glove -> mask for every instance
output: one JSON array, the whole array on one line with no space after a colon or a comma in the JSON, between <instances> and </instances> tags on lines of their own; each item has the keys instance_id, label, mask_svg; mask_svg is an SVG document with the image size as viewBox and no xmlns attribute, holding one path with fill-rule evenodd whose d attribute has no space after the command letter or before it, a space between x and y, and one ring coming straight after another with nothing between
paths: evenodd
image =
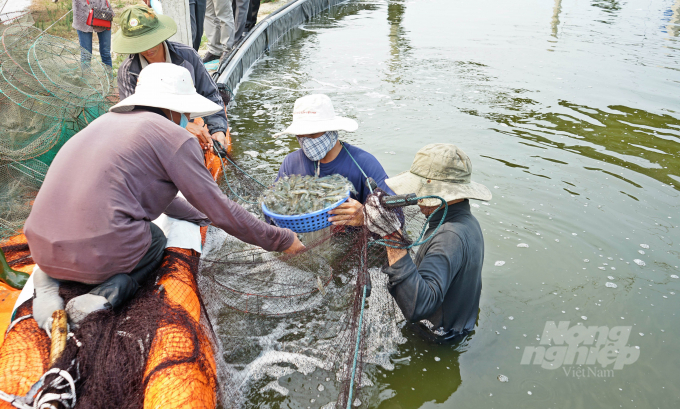
<instances>
[{"instance_id":1,"label":"glove","mask_svg":"<svg viewBox=\"0 0 680 409\"><path fill-rule=\"evenodd\" d=\"M364 219L366 227L372 232L382 237L387 236L397 231L401 228L401 223L393 210L382 207L380 198L384 195L384 192L378 191L370 195L369 195L364 206Z\"/></svg>"},{"instance_id":2,"label":"glove","mask_svg":"<svg viewBox=\"0 0 680 409\"><path fill-rule=\"evenodd\" d=\"M70 300L66 306L66 312L69 318L69 322L74 328L78 328L79 324L91 313L112 307L107 298L99 295L91 294L87 293L76 297Z\"/></svg>"},{"instance_id":3,"label":"glove","mask_svg":"<svg viewBox=\"0 0 680 409\"><path fill-rule=\"evenodd\" d=\"M52 315L55 311L64 309L64 302L59 293L59 281L52 278L45 273L40 268L36 268L33 273L34 288L33 309L33 316L39 327L46 331L51 338L52 322Z\"/></svg>"}]
</instances>

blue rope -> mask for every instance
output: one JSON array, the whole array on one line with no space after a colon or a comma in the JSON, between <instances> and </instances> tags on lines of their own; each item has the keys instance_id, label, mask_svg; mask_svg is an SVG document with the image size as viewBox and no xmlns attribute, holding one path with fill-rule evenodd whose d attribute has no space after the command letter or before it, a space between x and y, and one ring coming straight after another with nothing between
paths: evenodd
<instances>
[{"instance_id":1,"label":"blue rope","mask_svg":"<svg viewBox=\"0 0 680 409\"><path fill-rule=\"evenodd\" d=\"M397 241L386 239L379 239L371 242L367 245L381 245L396 249L409 249L416 246L419 246L426 243L434 237L443 224L448 211L448 204L442 197L431 195L414 198L417 200L432 198L433 199L439 199L442 203L438 208L429 215L417 240L407 246L399 246ZM427 238L423 239L424 236L429 226L429 223L434 214L438 212L443 206L444 212L439 223L432 233Z\"/></svg>"},{"instance_id":2,"label":"blue rope","mask_svg":"<svg viewBox=\"0 0 680 409\"><path fill-rule=\"evenodd\" d=\"M368 180L368 176L366 174L354 158L346 147L343 142L340 142L343 148L349 156L360 171L366 180ZM369 183L366 183L371 193L373 193L373 190Z\"/></svg>"},{"instance_id":3,"label":"blue rope","mask_svg":"<svg viewBox=\"0 0 680 409\"><path fill-rule=\"evenodd\" d=\"M349 389L349 393L347 403L347 409L351 409L354 382L356 371L356 366L358 358L358 354L360 345L361 333L362 322L366 296L366 284L363 287L363 292L361 308L359 323L357 329L357 337L353 362L351 380Z\"/></svg>"}]
</instances>

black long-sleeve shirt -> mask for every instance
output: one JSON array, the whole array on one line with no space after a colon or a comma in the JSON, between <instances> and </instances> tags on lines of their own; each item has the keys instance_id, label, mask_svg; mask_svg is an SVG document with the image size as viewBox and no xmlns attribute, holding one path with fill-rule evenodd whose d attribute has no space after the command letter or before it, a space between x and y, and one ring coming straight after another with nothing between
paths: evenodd
<instances>
[{"instance_id":1,"label":"black long-sleeve shirt","mask_svg":"<svg viewBox=\"0 0 680 409\"><path fill-rule=\"evenodd\" d=\"M389 276L388 289L396 301L408 321L415 322L426 319L432 323L434 333L439 336L463 333L473 329L477 318L482 285L481 274L484 255L484 245L482 231L476 218L471 214L469 200L449 205L445 221L432 239L420 247L417 253L415 263L408 254L382 271ZM441 219L443 211L439 210L431 219L425 238L432 234Z\"/></svg>"}]
</instances>

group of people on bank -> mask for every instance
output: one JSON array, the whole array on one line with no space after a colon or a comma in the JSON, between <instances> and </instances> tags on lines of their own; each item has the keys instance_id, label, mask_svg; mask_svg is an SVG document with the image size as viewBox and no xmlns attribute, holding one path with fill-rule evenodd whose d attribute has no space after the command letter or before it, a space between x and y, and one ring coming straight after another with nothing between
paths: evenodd
<instances>
[{"instance_id":1,"label":"group of people on bank","mask_svg":"<svg viewBox=\"0 0 680 409\"><path fill-rule=\"evenodd\" d=\"M294 232L263 222L224 195L204 164L203 150L211 149L214 143L224 144L228 128L225 108L215 85L193 48L166 40L174 33L174 21L143 6L133 6L122 13L121 28L113 38L114 48L126 49L130 56L119 69L118 80L121 101L69 140L61 149L51 165L24 229L35 262L33 315L40 326L50 332L52 311L64 308L75 326L91 312L118 307L133 297L138 288L161 263L166 241L163 231L151 222L163 214L203 226L210 224L243 241L273 251L295 254L306 249ZM340 131L355 132L359 126L353 119L336 116L330 97L320 94L300 97L294 104L292 125L278 135L294 134L301 148L286 156L277 175L343 175L353 183L356 192L344 203L330 212L333 225L364 226L379 238L391 239L401 235L403 220L381 209L380 195L407 194L444 198L448 205L446 213L440 199L426 198L418 202L422 213L430 218L426 237L433 235L412 258L406 249L387 248L387 262L382 271L389 277L388 288L406 318L436 341L456 339L474 329L479 307L484 247L482 229L470 210L469 199L491 200L490 190L471 180L472 167L469 157L453 144L431 144L419 150L409 170L390 178L373 154L340 140ZM73 281L92 285L92 290L64 304L58 289L62 281ZM206 128L191 122L198 117L204 118ZM379 189L368 188L372 180Z\"/></svg>"},{"instance_id":2,"label":"group of people on bank","mask_svg":"<svg viewBox=\"0 0 680 409\"><path fill-rule=\"evenodd\" d=\"M207 39L207 51L202 59L204 63L219 59L229 54L239 40L250 30L255 26L260 5L260 0L188 0L191 28L191 48L198 52L202 42L203 34ZM89 61L92 52L93 38L95 32L98 39L100 56L103 64L112 67L113 62L111 51L121 54L129 54L126 50L111 43L112 33L110 28L94 25L89 20L90 9L107 10L113 15L114 11L109 0L72 0L72 6L73 14L72 27L76 30L81 48L87 52L82 55L83 60ZM155 2L162 8L162 0L138 0L145 5L150 7Z\"/></svg>"}]
</instances>

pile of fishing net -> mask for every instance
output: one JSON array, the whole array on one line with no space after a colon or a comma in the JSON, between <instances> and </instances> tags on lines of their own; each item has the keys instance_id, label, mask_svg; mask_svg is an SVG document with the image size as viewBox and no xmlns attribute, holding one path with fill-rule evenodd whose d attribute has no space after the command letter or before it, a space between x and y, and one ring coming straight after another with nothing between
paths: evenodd
<instances>
[{"instance_id":1,"label":"pile of fishing net","mask_svg":"<svg viewBox=\"0 0 680 409\"><path fill-rule=\"evenodd\" d=\"M101 61L82 49L77 42L47 34L32 25L20 23L14 18L0 24L0 238L7 238L20 230L30 211L30 206L56 153L68 139L106 111L116 100L114 80L110 71Z\"/></svg>"}]
</instances>

